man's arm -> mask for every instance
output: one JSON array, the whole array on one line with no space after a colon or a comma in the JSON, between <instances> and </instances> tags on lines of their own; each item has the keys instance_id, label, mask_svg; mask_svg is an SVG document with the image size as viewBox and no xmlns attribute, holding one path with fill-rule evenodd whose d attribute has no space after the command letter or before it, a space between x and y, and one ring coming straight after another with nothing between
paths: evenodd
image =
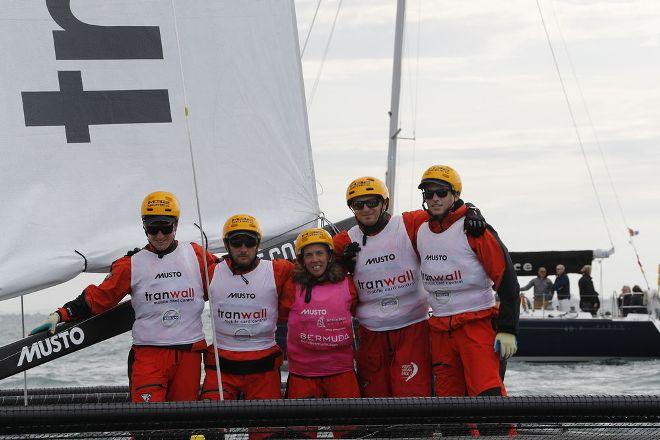
<instances>
[{"instance_id":1,"label":"man's arm","mask_svg":"<svg viewBox=\"0 0 660 440\"><path fill-rule=\"evenodd\" d=\"M125 257L120 258L113 263L109 274L100 285L90 285L75 299L66 303L57 311L60 315L63 321L77 320L98 314L115 306L131 291L131 266L130 257Z\"/></svg>"},{"instance_id":2,"label":"man's arm","mask_svg":"<svg viewBox=\"0 0 660 440\"><path fill-rule=\"evenodd\" d=\"M485 271L494 283L494 287L500 300L500 306L497 324L497 331L506 333L517 334L518 327L520 299L519 294L520 288L514 268L506 246L502 243L497 233L489 226L485 233L479 237L467 236L471 247L475 252Z\"/></svg>"},{"instance_id":3,"label":"man's arm","mask_svg":"<svg viewBox=\"0 0 660 440\"><path fill-rule=\"evenodd\" d=\"M520 287L520 291L525 291L530 289L534 284L534 279L533 279L529 281L528 284L523 287Z\"/></svg>"},{"instance_id":4,"label":"man's arm","mask_svg":"<svg viewBox=\"0 0 660 440\"><path fill-rule=\"evenodd\" d=\"M351 244L351 240L349 235L347 231L341 231L341 232L333 236L334 256L336 262L343 268L346 273L352 273L354 269L355 260L350 257L350 255L344 255L347 247Z\"/></svg>"},{"instance_id":5,"label":"man's arm","mask_svg":"<svg viewBox=\"0 0 660 440\"><path fill-rule=\"evenodd\" d=\"M287 322L290 310L295 300L296 285L290 277L285 283L283 287L282 292L279 297L278 306L278 323L283 323Z\"/></svg>"},{"instance_id":6,"label":"man's arm","mask_svg":"<svg viewBox=\"0 0 660 440\"><path fill-rule=\"evenodd\" d=\"M403 221L408 235L412 245L415 251L419 258L417 247L417 241L416 239L418 230L423 223L427 222L430 218L429 214L423 210L418 210L414 211L403 212L402 215Z\"/></svg>"},{"instance_id":7,"label":"man's arm","mask_svg":"<svg viewBox=\"0 0 660 440\"><path fill-rule=\"evenodd\" d=\"M291 277L292 272L295 266L295 264L288 260L284 259L274 259L272 261L275 280L278 297L281 297L285 290L285 286Z\"/></svg>"},{"instance_id":8,"label":"man's arm","mask_svg":"<svg viewBox=\"0 0 660 440\"><path fill-rule=\"evenodd\" d=\"M212 280L216 264L219 262L219 258L211 253L205 250L199 245L195 243L191 243L197 258L199 265L200 273L202 280L202 284L204 288L204 299L208 301L208 292L206 291L206 287ZM207 284L206 280L205 272L208 270L209 279ZM206 270L205 267L205 261L206 259Z\"/></svg>"}]
</instances>

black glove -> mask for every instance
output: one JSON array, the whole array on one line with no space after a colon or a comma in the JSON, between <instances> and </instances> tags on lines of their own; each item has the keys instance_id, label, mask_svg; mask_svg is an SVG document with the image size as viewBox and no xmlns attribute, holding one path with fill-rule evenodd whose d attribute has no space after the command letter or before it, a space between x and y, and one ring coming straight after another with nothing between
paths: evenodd
<instances>
[{"instance_id":1,"label":"black glove","mask_svg":"<svg viewBox=\"0 0 660 440\"><path fill-rule=\"evenodd\" d=\"M473 237L477 237L481 236L485 232L487 225L486 221L477 207L470 203L466 203L467 211L464 222L464 228L467 233Z\"/></svg>"},{"instance_id":2,"label":"black glove","mask_svg":"<svg viewBox=\"0 0 660 440\"><path fill-rule=\"evenodd\" d=\"M126 255L124 256L131 257L135 254L141 250L141 248L134 248L133 250L129 250L126 254Z\"/></svg>"},{"instance_id":3,"label":"black glove","mask_svg":"<svg viewBox=\"0 0 660 440\"><path fill-rule=\"evenodd\" d=\"M342 260L347 271L353 273L355 269L356 259L357 254L359 253L361 249L360 245L356 242L352 242L345 247L342 256Z\"/></svg>"}]
</instances>

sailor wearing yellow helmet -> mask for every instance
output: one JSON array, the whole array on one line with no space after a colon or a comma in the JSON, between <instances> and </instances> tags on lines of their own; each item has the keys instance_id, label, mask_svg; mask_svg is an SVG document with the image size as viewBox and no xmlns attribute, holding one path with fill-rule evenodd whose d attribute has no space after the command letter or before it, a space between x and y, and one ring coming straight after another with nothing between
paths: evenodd
<instances>
[{"instance_id":1,"label":"sailor wearing yellow helmet","mask_svg":"<svg viewBox=\"0 0 660 440\"><path fill-rule=\"evenodd\" d=\"M219 357L224 400L234 400L242 396L245 400L260 399L281 399L280 382L280 368L282 364L282 352L275 340L279 298L294 265L286 260L261 260L256 256L262 236L261 228L256 218L246 214L238 214L229 218L223 228L223 240L228 254L215 266L210 288ZM200 398L216 400L220 398L213 347L209 347L205 356L205 377Z\"/></svg>"},{"instance_id":2,"label":"sailor wearing yellow helmet","mask_svg":"<svg viewBox=\"0 0 660 440\"><path fill-rule=\"evenodd\" d=\"M468 236L463 229L463 220L468 210L460 198L462 187L460 176L453 168L445 165L434 165L426 170L419 185L423 198L422 205L431 217L417 231L417 248L420 256L422 281L427 292L433 315L429 321L435 392L436 396L505 396L506 391L500 376L500 359L506 359L515 353L519 311L519 285L508 251L494 230L490 227L479 237ZM499 310L496 306L493 288L497 293L500 303Z\"/></svg>"},{"instance_id":3,"label":"sailor wearing yellow helmet","mask_svg":"<svg viewBox=\"0 0 660 440\"><path fill-rule=\"evenodd\" d=\"M285 286L285 291L280 301L280 323L288 320L287 353L289 374L287 384L286 398L292 399L311 398L360 398L360 391L354 367L354 340L352 322L357 301L357 293L351 279L335 261L332 238L328 232L320 228L311 228L300 233L295 241L296 264L291 278ZM341 438L348 435L347 427L334 427L333 432L334 438ZM305 436L316 438L315 431L306 431Z\"/></svg>"},{"instance_id":4,"label":"sailor wearing yellow helmet","mask_svg":"<svg viewBox=\"0 0 660 440\"><path fill-rule=\"evenodd\" d=\"M82 319L103 312L118 304L126 295L130 295L135 317L132 332L133 344L129 357L129 379L132 402L188 401L197 400L201 370L201 353L206 347L201 318L205 300L204 257L210 267L218 259L194 243L179 243L175 238L180 212L179 202L171 192L157 191L146 196L141 205L142 226L149 243L143 248L129 253L112 264L110 273L99 286L91 285L84 289L83 293L50 315L44 324L34 329L31 333L47 330L53 333L58 322Z\"/></svg>"},{"instance_id":5,"label":"sailor wearing yellow helmet","mask_svg":"<svg viewBox=\"0 0 660 440\"><path fill-rule=\"evenodd\" d=\"M286 398L339 398L360 397L360 392L354 368L354 356L352 319L357 302L357 293L351 279L335 261L332 238L325 229L313 228L301 232L295 241L296 263L291 279L287 283L280 304L280 321L288 320L287 353L289 374Z\"/></svg>"},{"instance_id":6,"label":"sailor wearing yellow helmet","mask_svg":"<svg viewBox=\"0 0 660 440\"><path fill-rule=\"evenodd\" d=\"M394 397L427 396L431 395L431 365L428 345L415 342L428 340L428 295L419 281L419 258L416 252L416 231L429 217L427 212L420 210L392 216L387 212L389 201L389 191L383 182L376 178L368 176L356 179L349 184L346 194L346 201L356 218L358 225L333 237L336 255L345 268L352 273L359 297L356 315L359 322L358 334L357 371L363 397ZM484 232L485 222L479 211L473 208L465 223L466 230L475 236Z\"/></svg>"}]
</instances>

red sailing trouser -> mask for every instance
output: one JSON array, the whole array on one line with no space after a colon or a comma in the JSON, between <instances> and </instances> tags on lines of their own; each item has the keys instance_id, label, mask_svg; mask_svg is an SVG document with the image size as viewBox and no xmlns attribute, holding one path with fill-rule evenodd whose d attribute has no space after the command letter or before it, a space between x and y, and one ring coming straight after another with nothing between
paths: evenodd
<instances>
[{"instance_id":1,"label":"red sailing trouser","mask_svg":"<svg viewBox=\"0 0 660 440\"><path fill-rule=\"evenodd\" d=\"M356 375L354 371L347 372L329 376L313 377L307 377L291 374L288 376L286 393L285 398L290 399L319 398L360 398L360 391ZM333 427L333 438L341 438L347 436L355 427L351 426ZM307 427L304 431L303 435L309 438L317 438L316 427Z\"/></svg>"},{"instance_id":2,"label":"red sailing trouser","mask_svg":"<svg viewBox=\"0 0 660 440\"><path fill-rule=\"evenodd\" d=\"M360 398L360 391L355 372L351 371L329 376L313 377L307 377L291 374L289 374L287 384L286 398L292 399L313 398Z\"/></svg>"},{"instance_id":3,"label":"red sailing trouser","mask_svg":"<svg viewBox=\"0 0 660 440\"><path fill-rule=\"evenodd\" d=\"M279 366L277 366L272 370L261 373L255 373L242 375L223 372L221 374L223 385L223 398L226 400L236 400L241 396L246 400L281 399L281 382ZM217 383L217 375L216 370L206 369L204 382L202 388L201 399L219 400L219 393Z\"/></svg>"},{"instance_id":4,"label":"red sailing trouser","mask_svg":"<svg viewBox=\"0 0 660 440\"><path fill-rule=\"evenodd\" d=\"M495 331L492 326L492 317L488 317L467 321L458 327L445 331L441 331L431 325L430 334L434 382L435 396L476 396L488 390L499 389L502 396L506 396L506 391L499 373L500 363L499 357L493 348L495 336Z\"/></svg>"},{"instance_id":5,"label":"red sailing trouser","mask_svg":"<svg viewBox=\"0 0 660 440\"><path fill-rule=\"evenodd\" d=\"M270 370L256 373L242 374L229 373L225 371L221 373L223 396L224 400L236 400L241 397L246 400L281 399L281 383L280 368L283 361L281 353L274 361L274 367ZM200 399L219 400L218 382L212 345L205 353L205 377L202 387ZM274 428L249 428L248 439L253 440L258 440L270 438L274 432Z\"/></svg>"},{"instance_id":6,"label":"red sailing trouser","mask_svg":"<svg viewBox=\"0 0 660 440\"><path fill-rule=\"evenodd\" d=\"M428 322L425 320L399 329L386 331L370 331L362 326L358 327L358 349L356 355L358 378L363 397L426 397L431 395L431 366L429 348L428 344L421 341L428 341L429 329Z\"/></svg>"},{"instance_id":7,"label":"red sailing trouser","mask_svg":"<svg viewBox=\"0 0 660 440\"><path fill-rule=\"evenodd\" d=\"M240 397L246 400L281 399L281 384L280 367L282 364L282 355L277 358L273 369L265 372L246 374L234 374L226 372L221 373L223 389L223 398L226 400L236 400ZM217 373L215 369L205 368L205 375L200 398L202 399L219 400L219 395L217 377Z\"/></svg>"},{"instance_id":8,"label":"red sailing trouser","mask_svg":"<svg viewBox=\"0 0 660 440\"><path fill-rule=\"evenodd\" d=\"M199 387L201 372L201 353L197 351L189 351L149 346L133 346L129 355L129 378L131 397L131 401L136 403L147 402L180 401L194 401L198 399Z\"/></svg>"}]
</instances>

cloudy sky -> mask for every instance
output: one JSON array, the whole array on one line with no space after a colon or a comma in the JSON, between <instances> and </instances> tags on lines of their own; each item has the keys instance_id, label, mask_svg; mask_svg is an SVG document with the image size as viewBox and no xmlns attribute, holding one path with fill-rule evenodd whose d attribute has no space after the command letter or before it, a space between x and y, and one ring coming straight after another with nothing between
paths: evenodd
<instances>
[{"instance_id":1,"label":"cloudy sky","mask_svg":"<svg viewBox=\"0 0 660 440\"><path fill-rule=\"evenodd\" d=\"M449 164L462 175L464 199L476 203L512 251L531 251L610 248L609 229L616 253L602 264L605 294L620 289L622 284L644 284L628 239L628 235L594 139L598 138L628 224L641 232L635 240L651 286L655 286L660 255L660 180L657 173L660 135L660 7L659 1L539 0L609 227L603 221L561 88L535 1L506 1L408 0L406 51L402 88L401 137L417 139L400 141L395 210L417 209L421 201L416 185L421 174L430 164ZM386 158L396 0L344 0L309 112L309 119L320 205L329 219L341 220L350 214L344 202L345 187L354 178L365 174L384 178ZM323 0L302 62L308 99L316 80L339 0ZM78 294L87 283L100 281L101 275L83 275L62 286L25 296L26 312L47 312ZM318 0L296 0L301 41L305 40ZM18 298L1 303L0 312L20 311ZM594 126L592 130L571 65L571 61ZM573 291L577 293L577 278L573 278ZM593 276L599 290L597 268Z\"/></svg>"}]
</instances>

